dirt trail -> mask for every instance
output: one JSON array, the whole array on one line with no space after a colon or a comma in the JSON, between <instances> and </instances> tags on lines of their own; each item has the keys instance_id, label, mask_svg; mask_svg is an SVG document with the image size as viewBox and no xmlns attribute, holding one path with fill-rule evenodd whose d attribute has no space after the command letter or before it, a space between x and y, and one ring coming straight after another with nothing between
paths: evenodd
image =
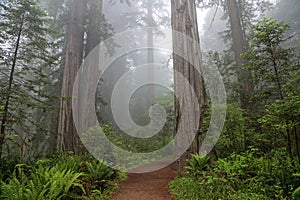
<instances>
[{"instance_id":1,"label":"dirt trail","mask_svg":"<svg viewBox=\"0 0 300 200\"><path fill-rule=\"evenodd\" d=\"M169 192L168 187L169 182L173 180L175 176L174 170L169 166L168 167L152 172L140 174L129 174L128 179L120 184L119 190L110 200L175 200ZM155 164L151 164L150 166L146 166L150 168Z\"/></svg>"}]
</instances>

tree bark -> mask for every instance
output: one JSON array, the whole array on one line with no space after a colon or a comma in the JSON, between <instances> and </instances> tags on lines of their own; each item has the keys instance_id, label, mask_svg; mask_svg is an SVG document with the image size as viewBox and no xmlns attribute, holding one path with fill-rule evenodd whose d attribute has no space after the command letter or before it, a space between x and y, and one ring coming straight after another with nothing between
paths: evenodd
<instances>
[{"instance_id":1,"label":"tree bark","mask_svg":"<svg viewBox=\"0 0 300 200\"><path fill-rule=\"evenodd\" d=\"M83 58L84 36L84 28L86 20L86 16L87 0L73 0L70 12L70 19L68 28L67 39L67 45L65 59L65 64L61 94L60 111L57 144L57 151L73 151L76 155L78 152L78 143L79 141L75 125L74 126L72 111L72 94L73 86L76 76L77 72L79 68L82 63Z\"/></svg>"},{"instance_id":2,"label":"tree bark","mask_svg":"<svg viewBox=\"0 0 300 200\"><path fill-rule=\"evenodd\" d=\"M204 112L204 107L206 102L206 98L204 82L202 71L202 67L201 52L199 48L195 48L195 46L184 40L180 41L180 38L173 37L173 49L180 53L180 54L188 56L190 60L194 59L195 66L175 53L173 54L174 72L177 72L183 76L189 83L190 88L183 84L176 73L174 75L174 90L176 95L175 100L175 134L182 131L188 139L192 139L190 148L186 152L178 161L178 171L180 172L185 164L185 160L190 157L191 154L195 154L199 152L199 130L203 120ZM197 21L196 10L196 6L194 1L178 0L171 0L172 18L172 30L182 33L196 41L198 43L200 43ZM198 102L196 102L192 99L191 90L193 90L198 98ZM193 115L195 110L199 111L200 119ZM196 120L199 120L199 127L194 127ZM181 144L175 144L176 148L181 148ZM183 112L190 112L189 116L183 114ZM194 130L194 133L190 133L186 130ZM194 138L189 138L193 134L197 136ZM198 103L200 107L195 107Z\"/></svg>"},{"instance_id":3,"label":"tree bark","mask_svg":"<svg viewBox=\"0 0 300 200\"><path fill-rule=\"evenodd\" d=\"M242 29L241 22L240 14L237 2L236 0L227 0L227 5L229 16L229 18L231 29L233 41L233 49L235 57L235 62L237 75L238 79L239 91L240 95L241 105L243 109L249 108L250 103L249 101L251 91L252 93L251 72L246 70L242 68L242 66L245 62L241 55L245 52L245 46L246 46Z\"/></svg>"}]
</instances>

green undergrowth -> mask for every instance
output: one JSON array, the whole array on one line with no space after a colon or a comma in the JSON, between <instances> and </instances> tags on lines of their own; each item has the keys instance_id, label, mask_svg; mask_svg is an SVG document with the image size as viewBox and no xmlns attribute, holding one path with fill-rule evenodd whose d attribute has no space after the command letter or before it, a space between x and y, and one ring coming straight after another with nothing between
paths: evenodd
<instances>
[{"instance_id":1,"label":"green undergrowth","mask_svg":"<svg viewBox=\"0 0 300 200\"><path fill-rule=\"evenodd\" d=\"M212 162L208 158L195 155L188 161L190 165L185 168L186 175L182 177L178 176L171 182L169 186L172 194L180 200L193 200L197 199L217 200L221 199L236 200L244 199L249 200L290 199L300 199L300 189L298 188L300 184L299 177L295 173L299 170L299 166L291 161L288 157L282 154L267 155L263 156L256 155L257 151L256 149L252 149L240 154L233 153L229 157Z\"/></svg>"},{"instance_id":2,"label":"green undergrowth","mask_svg":"<svg viewBox=\"0 0 300 200\"><path fill-rule=\"evenodd\" d=\"M2 165L0 176L1 180L0 191L0 199L7 200L41 200L45 199L50 200L54 200L83 199L100 200L109 198L118 188L118 183L126 178L126 174L107 167L104 163L94 159L89 156L79 157L68 154L60 154L47 158L43 158L29 164L16 164L11 172ZM7 165L6 167L11 167L11 165Z\"/></svg>"}]
</instances>

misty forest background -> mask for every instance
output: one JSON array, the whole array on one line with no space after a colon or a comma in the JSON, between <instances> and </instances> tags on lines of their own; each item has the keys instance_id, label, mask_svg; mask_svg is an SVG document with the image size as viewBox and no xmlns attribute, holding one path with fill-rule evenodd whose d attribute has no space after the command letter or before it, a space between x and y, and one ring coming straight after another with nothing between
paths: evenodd
<instances>
[{"instance_id":1,"label":"misty forest background","mask_svg":"<svg viewBox=\"0 0 300 200\"><path fill-rule=\"evenodd\" d=\"M178 160L176 168L178 175L169 185L170 192L179 199L300 199L300 73L299 63L300 43L300 0L198 0L194 1L174 0L33 0L0 0L0 181L0 199L107 199L117 190L119 182L126 179L126 173L106 167L105 162L118 162L118 156L102 148L104 161L98 161L90 155L78 137L72 115L72 87L79 68L88 55L98 44L123 31L141 27L157 27L149 30L142 39L140 35L126 35L126 40L138 43L144 40L151 48L157 38L165 36L157 28L169 28L183 33L200 43L201 51L186 44L181 49L182 53L188 53L199 66L193 66L181 57L162 50L138 50L122 56L111 64L99 81L96 96L97 117L107 137L116 145L130 152L151 152L161 148L170 142L178 128L181 113L179 102L192 106L189 91L183 90L173 71L178 71L189 81L199 100L200 122L196 137L187 152ZM134 122L141 126L149 124L150 120L148 111L151 105L158 104L164 106L167 112L167 122L158 134L148 139L138 139L129 136L118 127L112 115L110 99L116 82L128 71L131 75L126 82L133 87L140 79L161 80L173 88L173 92L159 86L147 86L139 88L130 99L129 111ZM208 156L196 155L207 130L210 119L210 103L209 88L205 87L203 76L193 67L205 68L216 67L221 73L227 92L227 111L226 120L220 139ZM149 68L147 76L138 73L137 66L154 62L161 63L163 74ZM105 43L109 50L108 56L113 55L119 47L113 40ZM173 38L173 48L180 43ZM130 130L141 134L143 130ZM180 95L174 99L174 91Z\"/></svg>"}]
</instances>

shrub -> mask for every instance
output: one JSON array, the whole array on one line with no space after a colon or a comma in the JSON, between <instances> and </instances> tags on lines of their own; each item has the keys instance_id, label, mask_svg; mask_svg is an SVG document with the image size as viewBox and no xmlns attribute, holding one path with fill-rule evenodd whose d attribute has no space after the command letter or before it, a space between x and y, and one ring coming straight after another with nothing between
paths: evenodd
<instances>
[{"instance_id":1,"label":"shrub","mask_svg":"<svg viewBox=\"0 0 300 200\"><path fill-rule=\"evenodd\" d=\"M65 169L61 171L59 165L55 165L54 167L45 167L40 164L37 168L32 171L31 175L27 176L25 173L27 165L17 165L12 178L8 179L6 183L2 181L1 188L2 192L1 199L22 199L26 200L37 199L47 199L51 200L62 199L65 197L70 196L70 188L75 187L79 187L83 192L84 190L82 184L75 182L79 177L83 175L82 173L77 173L71 170Z\"/></svg>"},{"instance_id":2,"label":"shrub","mask_svg":"<svg viewBox=\"0 0 300 200\"><path fill-rule=\"evenodd\" d=\"M195 178L191 177L180 177L182 178L177 177L176 179L169 184L170 189L172 194L182 200L185 200L198 199L204 192Z\"/></svg>"},{"instance_id":3,"label":"shrub","mask_svg":"<svg viewBox=\"0 0 300 200\"><path fill-rule=\"evenodd\" d=\"M192 158L188 160L188 166L185 167L186 173L192 176L196 177L202 174L203 171L208 169L208 167L211 162L211 157L204 156L200 156L196 154L195 154L190 157Z\"/></svg>"},{"instance_id":4,"label":"shrub","mask_svg":"<svg viewBox=\"0 0 300 200\"><path fill-rule=\"evenodd\" d=\"M299 166L292 162L287 155L279 154L279 149L276 154L263 156L259 156L257 149L253 148L245 152L239 154L233 153L229 157L215 161L213 164L205 163L205 158L194 155L189 162L190 166L186 167L187 173L187 177L178 177L170 184L170 188L173 194L180 199L185 199L186 196L190 197L194 196L198 197L192 199L249 199L253 200L260 199L284 199L291 198L292 194L296 197L299 193L300 189L293 190L299 185L298 180L293 175Z\"/></svg>"},{"instance_id":5,"label":"shrub","mask_svg":"<svg viewBox=\"0 0 300 200\"><path fill-rule=\"evenodd\" d=\"M119 172L107 167L104 163L94 160L91 156L78 157L68 153L64 153L51 156L50 158L46 158L40 159L31 165L21 164L16 165L12 174L0 183L0 199L26 200L37 199L35 200L46 199L107 199L117 188L117 183L125 178L124 173Z\"/></svg>"}]
</instances>

